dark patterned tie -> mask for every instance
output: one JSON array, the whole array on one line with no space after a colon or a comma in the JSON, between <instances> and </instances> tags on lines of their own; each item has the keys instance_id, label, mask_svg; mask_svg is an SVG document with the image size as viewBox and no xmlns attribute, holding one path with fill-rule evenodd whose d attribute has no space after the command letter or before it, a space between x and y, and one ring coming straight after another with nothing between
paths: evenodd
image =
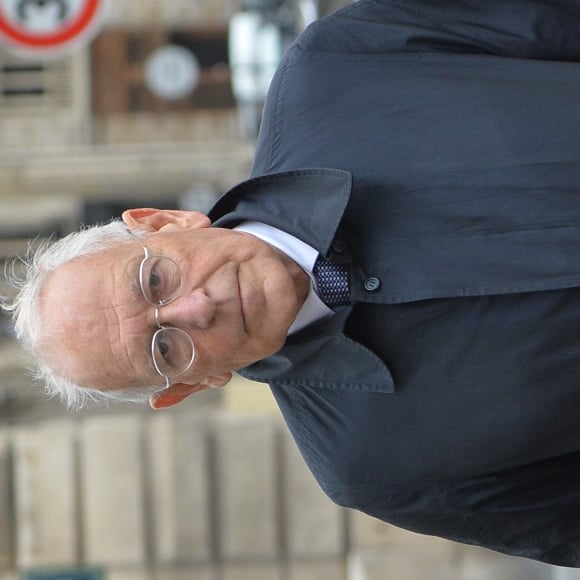
<instances>
[{"instance_id":1,"label":"dark patterned tie","mask_svg":"<svg viewBox=\"0 0 580 580\"><path fill-rule=\"evenodd\" d=\"M319 256L314 266L313 273L317 283L317 293L321 300L329 307L345 305L349 303L349 268L347 265L334 263Z\"/></svg>"}]
</instances>

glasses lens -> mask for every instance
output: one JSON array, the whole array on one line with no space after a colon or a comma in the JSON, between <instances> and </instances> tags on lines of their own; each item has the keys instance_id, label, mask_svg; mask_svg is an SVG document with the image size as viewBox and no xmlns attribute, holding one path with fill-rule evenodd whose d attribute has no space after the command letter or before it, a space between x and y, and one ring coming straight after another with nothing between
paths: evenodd
<instances>
[{"instance_id":1,"label":"glasses lens","mask_svg":"<svg viewBox=\"0 0 580 580\"><path fill-rule=\"evenodd\" d=\"M176 298L181 290L182 284L182 276L179 266L171 259L161 256L151 256L143 261L140 270L140 282L143 294L150 303L157 306L162 306L170 302Z\"/></svg>"},{"instance_id":2,"label":"glasses lens","mask_svg":"<svg viewBox=\"0 0 580 580\"><path fill-rule=\"evenodd\" d=\"M159 329L154 335L152 345L152 354L154 363L157 371L164 376L173 377L181 374L188 370L194 362L195 354L193 343L189 335L180 329L170 327Z\"/></svg>"}]
</instances>

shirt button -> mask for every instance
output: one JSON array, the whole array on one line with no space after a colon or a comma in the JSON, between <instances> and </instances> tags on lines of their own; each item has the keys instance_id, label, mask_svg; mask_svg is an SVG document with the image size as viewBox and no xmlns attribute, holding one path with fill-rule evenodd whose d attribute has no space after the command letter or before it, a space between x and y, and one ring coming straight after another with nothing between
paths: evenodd
<instances>
[{"instance_id":1,"label":"shirt button","mask_svg":"<svg viewBox=\"0 0 580 580\"><path fill-rule=\"evenodd\" d=\"M364 285L365 290L372 292L376 291L380 288L381 284L381 281L376 277L370 277L365 280Z\"/></svg>"},{"instance_id":2,"label":"shirt button","mask_svg":"<svg viewBox=\"0 0 580 580\"><path fill-rule=\"evenodd\" d=\"M346 249L346 245L343 241L339 240L335 240L332 244L332 249L337 253L343 253Z\"/></svg>"}]
</instances>

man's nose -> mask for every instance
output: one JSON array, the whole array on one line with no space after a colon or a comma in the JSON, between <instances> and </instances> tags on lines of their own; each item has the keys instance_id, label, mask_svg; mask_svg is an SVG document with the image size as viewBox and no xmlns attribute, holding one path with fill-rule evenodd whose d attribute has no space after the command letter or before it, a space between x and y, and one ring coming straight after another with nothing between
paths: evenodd
<instances>
[{"instance_id":1,"label":"man's nose","mask_svg":"<svg viewBox=\"0 0 580 580\"><path fill-rule=\"evenodd\" d=\"M206 293L203 289L196 289L179 297L174 301L167 305L160 308L158 312L160 323L169 326L174 326L186 329L190 327L202 328L203 329L208 328L211 324L216 312L216 305Z\"/></svg>"}]
</instances>

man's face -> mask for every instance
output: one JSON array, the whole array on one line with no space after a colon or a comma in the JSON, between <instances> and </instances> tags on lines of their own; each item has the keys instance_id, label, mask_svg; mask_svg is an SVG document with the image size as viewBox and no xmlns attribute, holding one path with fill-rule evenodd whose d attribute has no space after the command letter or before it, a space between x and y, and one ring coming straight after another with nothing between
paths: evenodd
<instances>
[{"instance_id":1,"label":"man's face","mask_svg":"<svg viewBox=\"0 0 580 580\"><path fill-rule=\"evenodd\" d=\"M231 371L266 357L282 348L287 332L306 296L309 281L303 271L291 260L254 236L225 229L209 228L209 221L197 217L190 223L155 224L155 229L141 240L69 262L50 276L43 291L41 313L50 336L43 346L49 353L52 362L63 375L82 385L102 389L116 389L158 384L163 387L165 381L155 371L151 357L151 338L158 327L153 306L142 296L138 282L139 266L144 256L143 244L153 254L167 256L180 266L183 278L182 292L175 301L159 309L159 323L186 331L195 345L195 361L188 371L175 379L174 393L186 395L197 390L201 381L210 382L213 376L218 382Z\"/></svg>"}]
</instances>

